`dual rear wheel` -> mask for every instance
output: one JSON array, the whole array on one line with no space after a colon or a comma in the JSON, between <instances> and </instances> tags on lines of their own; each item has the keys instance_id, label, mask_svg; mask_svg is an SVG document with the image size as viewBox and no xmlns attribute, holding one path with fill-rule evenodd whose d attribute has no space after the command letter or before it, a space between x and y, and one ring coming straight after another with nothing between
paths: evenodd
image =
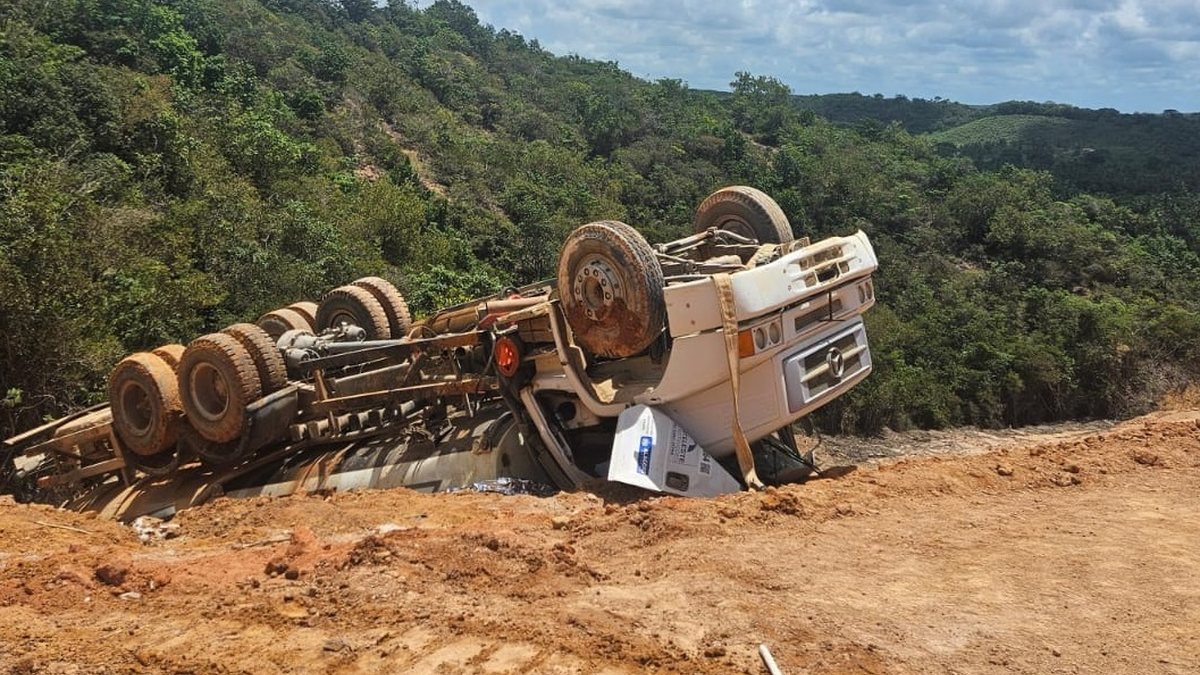
<instances>
[{"instance_id":1,"label":"dual rear wheel","mask_svg":"<svg viewBox=\"0 0 1200 675\"><path fill-rule=\"evenodd\" d=\"M193 340L189 345L168 345L124 358L113 370L109 382L109 397L115 430L136 467L153 476L171 472L178 464L180 457L195 455L210 464L225 464L237 460L236 449L244 429L247 407L254 401L287 386L286 366L275 340L287 330L315 331L350 323L364 327L367 339L383 339L407 333L412 318L401 294L393 285L380 277L367 277L328 293L320 302L299 302L265 314L256 324L240 323Z\"/></svg>"}]
</instances>

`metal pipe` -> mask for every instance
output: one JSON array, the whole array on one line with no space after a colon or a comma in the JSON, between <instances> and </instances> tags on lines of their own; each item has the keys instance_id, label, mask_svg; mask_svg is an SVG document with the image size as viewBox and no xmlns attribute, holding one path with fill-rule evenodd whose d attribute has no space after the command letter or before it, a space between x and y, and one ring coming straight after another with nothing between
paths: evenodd
<instances>
[{"instance_id":1,"label":"metal pipe","mask_svg":"<svg viewBox=\"0 0 1200 675\"><path fill-rule=\"evenodd\" d=\"M769 649L765 643L759 645L759 653L770 675L782 675L782 674Z\"/></svg>"}]
</instances>

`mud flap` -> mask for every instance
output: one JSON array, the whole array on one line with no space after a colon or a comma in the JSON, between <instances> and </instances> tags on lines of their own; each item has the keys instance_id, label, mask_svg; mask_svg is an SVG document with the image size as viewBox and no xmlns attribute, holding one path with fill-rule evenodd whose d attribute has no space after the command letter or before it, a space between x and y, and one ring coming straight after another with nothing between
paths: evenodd
<instances>
[{"instance_id":1,"label":"mud flap","mask_svg":"<svg viewBox=\"0 0 1200 675\"><path fill-rule=\"evenodd\" d=\"M643 405L638 405L625 410L620 414L610 456L608 479L651 490L684 496L709 497L740 491L740 483L698 445L686 431L662 411Z\"/></svg>"}]
</instances>

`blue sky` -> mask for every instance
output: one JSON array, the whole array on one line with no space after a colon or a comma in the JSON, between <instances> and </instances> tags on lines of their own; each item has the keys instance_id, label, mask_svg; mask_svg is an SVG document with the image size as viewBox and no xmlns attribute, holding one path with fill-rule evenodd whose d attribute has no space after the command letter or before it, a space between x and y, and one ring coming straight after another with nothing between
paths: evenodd
<instances>
[{"instance_id":1,"label":"blue sky","mask_svg":"<svg viewBox=\"0 0 1200 675\"><path fill-rule=\"evenodd\" d=\"M1200 0L914 0L908 3L880 0L734 0L722 3L692 0L467 0L484 23L518 32L553 52L616 62L640 78L681 78L694 88L727 90L736 71L775 76L798 93L860 92L928 98L937 96L967 103L992 103L1007 100L1055 101L1093 108L1110 107L1126 112L1198 111L1200 102Z\"/></svg>"}]
</instances>

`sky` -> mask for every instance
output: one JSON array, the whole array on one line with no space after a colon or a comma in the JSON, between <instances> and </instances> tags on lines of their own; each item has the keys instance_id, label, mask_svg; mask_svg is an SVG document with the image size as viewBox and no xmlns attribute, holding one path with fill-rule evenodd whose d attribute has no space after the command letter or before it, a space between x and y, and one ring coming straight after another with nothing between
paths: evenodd
<instances>
[{"instance_id":1,"label":"sky","mask_svg":"<svg viewBox=\"0 0 1200 675\"><path fill-rule=\"evenodd\" d=\"M698 1L694 0L465 0L486 24L520 33L553 53L617 62L624 69L644 79L680 78L696 89L727 90L737 71L776 77L798 94L852 92L927 98L939 97L978 105L1009 100L1053 101L1091 108L1116 108L1123 112L1200 111L1200 0L770 0Z\"/></svg>"}]
</instances>

